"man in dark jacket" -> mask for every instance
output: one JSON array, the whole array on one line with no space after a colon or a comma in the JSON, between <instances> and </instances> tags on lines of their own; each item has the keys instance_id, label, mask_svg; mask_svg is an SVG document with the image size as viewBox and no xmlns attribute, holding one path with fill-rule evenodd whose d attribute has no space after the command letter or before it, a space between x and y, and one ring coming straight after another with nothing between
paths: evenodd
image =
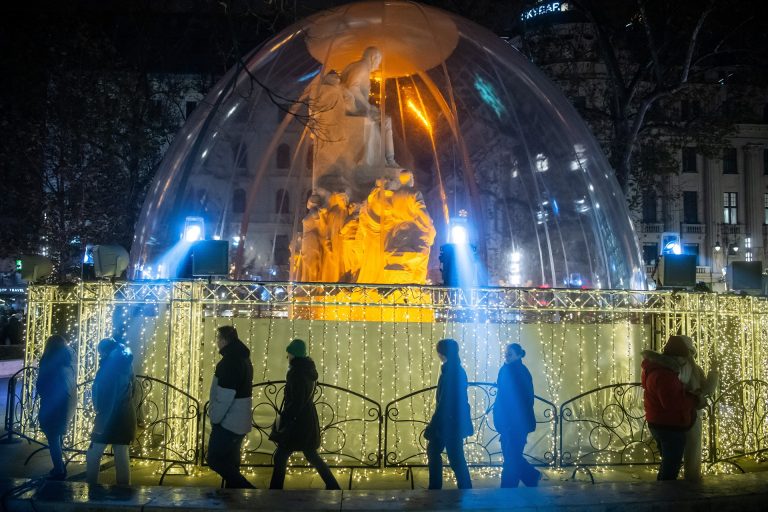
<instances>
[{"instance_id":1,"label":"man in dark jacket","mask_svg":"<svg viewBox=\"0 0 768 512\"><path fill-rule=\"evenodd\" d=\"M284 397L278 420L269 438L278 445L273 456L274 467L269 489L283 489L288 458L295 451L302 451L307 461L315 467L328 490L340 490L339 485L329 468L319 455L317 451L320 445L321 436L318 416L314 402L314 392L318 376L314 361L308 357L305 341L295 338L286 348L289 364L284 391Z\"/></svg>"},{"instance_id":2,"label":"man in dark jacket","mask_svg":"<svg viewBox=\"0 0 768 512\"><path fill-rule=\"evenodd\" d=\"M242 444L245 436L252 429L252 396L253 368L250 359L250 351L239 339L236 329L230 325L217 328L217 345L222 358L217 365L211 385L208 414L212 427L208 445L207 460L210 467L224 479L226 488L254 488L239 471Z\"/></svg>"},{"instance_id":3,"label":"man in dark jacket","mask_svg":"<svg viewBox=\"0 0 768 512\"><path fill-rule=\"evenodd\" d=\"M436 397L436 407L432 419L425 429L424 436L428 440L427 449L429 472L429 489L442 489L442 460L441 453L445 449L459 489L472 489L472 484L463 449L464 439L473 433L473 428L467 394L468 384L466 373L460 363L458 343L452 339L443 339L437 343L436 350L442 362L441 372L438 382Z\"/></svg>"},{"instance_id":4,"label":"man in dark jacket","mask_svg":"<svg viewBox=\"0 0 768 512\"><path fill-rule=\"evenodd\" d=\"M505 355L506 364L501 367L497 380L497 395L493 410L494 425L499 434L504 461L501 479L501 487L517 487L521 480L527 487L537 486L542 474L523 457L523 452L529 433L535 431L536 425L534 410L534 390L531 374L522 362L525 352L519 344L515 343L507 345Z\"/></svg>"},{"instance_id":5,"label":"man in dark jacket","mask_svg":"<svg viewBox=\"0 0 768 512\"><path fill-rule=\"evenodd\" d=\"M642 351L643 356L641 380L644 391L644 406L646 419L660 452L661 461L657 480L676 480L680 470L685 447L686 431L690 429L695 419L695 412L698 401L695 395L687 392L679 376L680 369L685 363L689 353L685 340L680 336L670 336L661 354L651 351Z\"/></svg>"}]
</instances>

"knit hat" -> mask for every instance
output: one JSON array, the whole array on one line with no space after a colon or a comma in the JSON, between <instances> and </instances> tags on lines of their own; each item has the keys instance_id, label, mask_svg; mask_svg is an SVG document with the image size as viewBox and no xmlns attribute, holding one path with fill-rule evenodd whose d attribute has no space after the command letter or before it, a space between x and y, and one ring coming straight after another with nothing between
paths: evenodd
<instances>
[{"instance_id":1,"label":"knit hat","mask_svg":"<svg viewBox=\"0 0 768 512\"><path fill-rule=\"evenodd\" d=\"M670 356L687 357L689 354L689 350L683 336L674 335L669 337L669 338L663 349L663 354Z\"/></svg>"},{"instance_id":2,"label":"knit hat","mask_svg":"<svg viewBox=\"0 0 768 512\"><path fill-rule=\"evenodd\" d=\"M306 344L303 340L299 339L295 339L290 342L286 348L286 352L296 357L307 357L307 349Z\"/></svg>"}]
</instances>

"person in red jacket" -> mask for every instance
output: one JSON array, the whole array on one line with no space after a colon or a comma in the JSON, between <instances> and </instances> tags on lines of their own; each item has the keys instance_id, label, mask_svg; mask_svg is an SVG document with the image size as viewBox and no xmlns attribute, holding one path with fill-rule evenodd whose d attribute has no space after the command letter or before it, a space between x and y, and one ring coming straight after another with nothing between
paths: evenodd
<instances>
[{"instance_id":1,"label":"person in red jacket","mask_svg":"<svg viewBox=\"0 0 768 512\"><path fill-rule=\"evenodd\" d=\"M686 432L693 424L698 400L696 396L686 391L679 374L689 353L684 339L680 336L670 336L661 354L653 351L643 351L642 374L641 378L644 391L644 402L645 414L648 425L660 451L661 459L657 480L676 480L680 470L685 447Z\"/></svg>"}]
</instances>

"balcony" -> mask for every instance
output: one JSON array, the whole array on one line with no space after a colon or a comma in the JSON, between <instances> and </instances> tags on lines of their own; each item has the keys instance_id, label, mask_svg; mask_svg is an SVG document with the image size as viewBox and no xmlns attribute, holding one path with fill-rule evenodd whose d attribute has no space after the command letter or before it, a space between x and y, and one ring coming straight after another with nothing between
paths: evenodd
<instances>
[{"instance_id":1,"label":"balcony","mask_svg":"<svg viewBox=\"0 0 768 512\"><path fill-rule=\"evenodd\" d=\"M682 234L704 235L706 231L704 224L682 224Z\"/></svg>"},{"instance_id":2,"label":"balcony","mask_svg":"<svg viewBox=\"0 0 768 512\"><path fill-rule=\"evenodd\" d=\"M663 232L663 223L640 223L640 232L642 233L659 234Z\"/></svg>"},{"instance_id":3,"label":"balcony","mask_svg":"<svg viewBox=\"0 0 768 512\"><path fill-rule=\"evenodd\" d=\"M745 226L742 224L723 224L721 227L721 234L724 236L741 236L745 231Z\"/></svg>"}]
</instances>

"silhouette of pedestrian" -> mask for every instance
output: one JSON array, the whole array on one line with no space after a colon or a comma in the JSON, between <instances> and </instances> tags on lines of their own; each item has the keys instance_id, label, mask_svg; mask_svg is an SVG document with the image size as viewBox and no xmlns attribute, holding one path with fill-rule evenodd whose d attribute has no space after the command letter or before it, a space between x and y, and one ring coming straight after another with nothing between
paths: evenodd
<instances>
[{"instance_id":1,"label":"silhouette of pedestrian","mask_svg":"<svg viewBox=\"0 0 768 512\"><path fill-rule=\"evenodd\" d=\"M521 480L527 487L536 487L542 475L522 456L528 434L536 429L534 410L534 390L531 374L522 362L525 352L518 343L508 344L505 353L505 364L500 368L497 380L497 395L493 410L494 426L499 433L504 460L501 481L501 488L516 488Z\"/></svg>"},{"instance_id":2,"label":"silhouette of pedestrian","mask_svg":"<svg viewBox=\"0 0 768 512\"><path fill-rule=\"evenodd\" d=\"M88 483L94 485L98 483L100 462L107 445L112 445L115 461L116 481L117 485L130 485L130 470L129 445L135 440L137 427L136 413L133 401L134 388L133 355L129 349L112 338L105 338L98 343L98 351L100 361L92 389L93 403L96 414L89 448L86 454L86 474Z\"/></svg>"},{"instance_id":3,"label":"silhouette of pedestrian","mask_svg":"<svg viewBox=\"0 0 768 512\"><path fill-rule=\"evenodd\" d=\"M317 451L320 445L320 431L319 420L313 398L318 375L314 361L308 357L305 341L295 338L286 348L289 364L284 391L284 398L279 413L278 419L269 438L277 445L273 457L274 467L269 489L283 489L288 458L295 451L302 451L308 462L314 466L328 490L337 490L341 488L327 465L319 455Z\"/></svg>"},{"instance_id":4,"label":"silhouette of pedestrian","mask_svg":"<svg viewBox=\"0 0 768 512\"><path fill-rule=\"evenodd\" d=\"M64 337L59 335L53 335L47 339L39 365L37 384L37 392L40 397L39 424L48 441L49 449L53 467L48 479L61 480L66 479L66 469L63 457L63 438L74 415L76 404L76 379L75 358Z\"/></svg>"},{"instance_id":5,"label":"silhouette of pedestrian","mask_svg":"<svg viewBox=\"0 0 768 512\"><path fill-rule=\"evenodd\" d=\"M211 384L209 409L208 413L212 427L207 454L207 461L210 467L224 479L226 488L255 488L240 472L241 447L245 436L252 429L252 398L253 368L250 359L250 351L239 338L236 329L231 326L218 327L216 341L222 358L216 366L214 377Z\"/></svg>"},{"instance_id":6,"label":"silhouette of pedestrian","mask_svg":"<svg viewBox=\"0 0 768 512\"><path fill-rule=\"evenodd\" d=\"M456 475L458 489L472 489L472 484L463 449L464 439L473 434L473 428L467 394L468 384L466 373L460 363L458 343L452 339L441 339L436 346L436 351L443 362L436 392L436 408L430 422L425 429L424 435L428 442L427 447L429 474L429 489L442 489L442 451L446 450L451 468Z\"/></svg>"}]
</instances>

